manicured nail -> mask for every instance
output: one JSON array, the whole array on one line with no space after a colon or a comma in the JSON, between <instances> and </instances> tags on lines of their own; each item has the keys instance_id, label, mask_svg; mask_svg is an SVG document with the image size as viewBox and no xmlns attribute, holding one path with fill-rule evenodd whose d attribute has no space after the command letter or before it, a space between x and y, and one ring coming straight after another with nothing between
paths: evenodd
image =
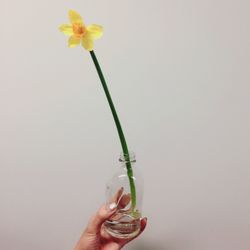
<instances>
[{"instance_id":1,"label":"manicured nail","mask_svg":"<svg viewBox=\"0 0 250 250\"><path fill-rule=\"evenodd\" d=\"M109 206L109 208L111 211L115 209L116 207L117 209L117 204L113 202L113 204L112 202Z\"/></svg>"}]
</instances>

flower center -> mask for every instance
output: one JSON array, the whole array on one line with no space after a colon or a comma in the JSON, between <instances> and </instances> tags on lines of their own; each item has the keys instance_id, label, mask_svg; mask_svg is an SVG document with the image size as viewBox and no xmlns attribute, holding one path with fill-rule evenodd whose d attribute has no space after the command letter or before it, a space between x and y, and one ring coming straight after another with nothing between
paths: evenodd
<instances>
[{"instance_id":1,"label":"flower center","mask_svg":"<svg viewBox=\"0 0 250 250\"><path fill-rule=\"evenodd\" d=\"M75 35L75 36L80 37L81 37L85 34L86 30L86 29L83 25L77 24L73 24L73 31Z\"/></svg>"}]
</instances>

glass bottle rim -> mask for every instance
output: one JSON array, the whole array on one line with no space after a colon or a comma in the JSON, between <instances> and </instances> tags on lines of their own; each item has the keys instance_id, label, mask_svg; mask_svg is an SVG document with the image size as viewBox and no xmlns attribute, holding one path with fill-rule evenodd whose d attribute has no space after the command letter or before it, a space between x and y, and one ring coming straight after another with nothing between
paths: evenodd
<instances>
[{"instance_id":1,"label":"glass bottle rim","mask_svg":"<svg viewBox=\"0 0 250 250\"><path fill-rule=\"evenodd\" d=\"M136 157L134 152L133 151L129 151L128 153L121 152L120 154L119 161L122 162L136 162Z\"/></svg>"}]
</instances>

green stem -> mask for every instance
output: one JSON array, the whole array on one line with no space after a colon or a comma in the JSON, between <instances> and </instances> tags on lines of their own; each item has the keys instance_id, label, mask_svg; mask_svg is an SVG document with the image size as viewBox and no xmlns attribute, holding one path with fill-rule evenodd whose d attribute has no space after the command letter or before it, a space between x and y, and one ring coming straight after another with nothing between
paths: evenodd
<instances>
[{"instance_id":1,"label":"green stem","mask_svg":"<svg viewBox=\"0 0 250 250\"><path fill-rule=\"evenodd\" d=\"M136 206L136 190L134 181L133 176L133 172L131 164L129 157L129 153L126 141L120 122L117 114L110 94L103 74L100 66L96 56L93 50L91 51L90 52L91 56L94 63L100 79L106 96L113 116L117 129L121 144L124 155L128 156L128 159L125 159L126 163L127 170L127 174L129 179L131 196L132 209L132 213L133 212Z\"/></svg>"}]
</instances>

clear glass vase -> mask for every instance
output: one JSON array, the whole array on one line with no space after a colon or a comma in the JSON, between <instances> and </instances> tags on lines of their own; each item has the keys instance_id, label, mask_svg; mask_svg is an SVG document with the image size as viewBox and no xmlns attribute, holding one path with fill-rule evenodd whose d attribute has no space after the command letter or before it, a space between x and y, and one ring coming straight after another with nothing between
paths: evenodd
<instances>
[{"instance_id":1,"label":"clear glass vase","mask_svg":"<svg viewBox=\"0 0 250 250\"><path fill-rule=\"evenodd\" d=\"M140 231L140 221L142 217L143 184L143 178L141 172L135 164L136 161L134 152L130 152L129 155L121 154L119 160L121 164L116 172L111 179L107 182L106 189L106 193L107 203L109 203L115 199L116 204L117 203L118 207L114 215L109 219L105 221L104 225L104 229L112 236L118 238L131 238L136 236ZM132 169L128 170L129 166Z\"/></svg>"}]
</instances>

